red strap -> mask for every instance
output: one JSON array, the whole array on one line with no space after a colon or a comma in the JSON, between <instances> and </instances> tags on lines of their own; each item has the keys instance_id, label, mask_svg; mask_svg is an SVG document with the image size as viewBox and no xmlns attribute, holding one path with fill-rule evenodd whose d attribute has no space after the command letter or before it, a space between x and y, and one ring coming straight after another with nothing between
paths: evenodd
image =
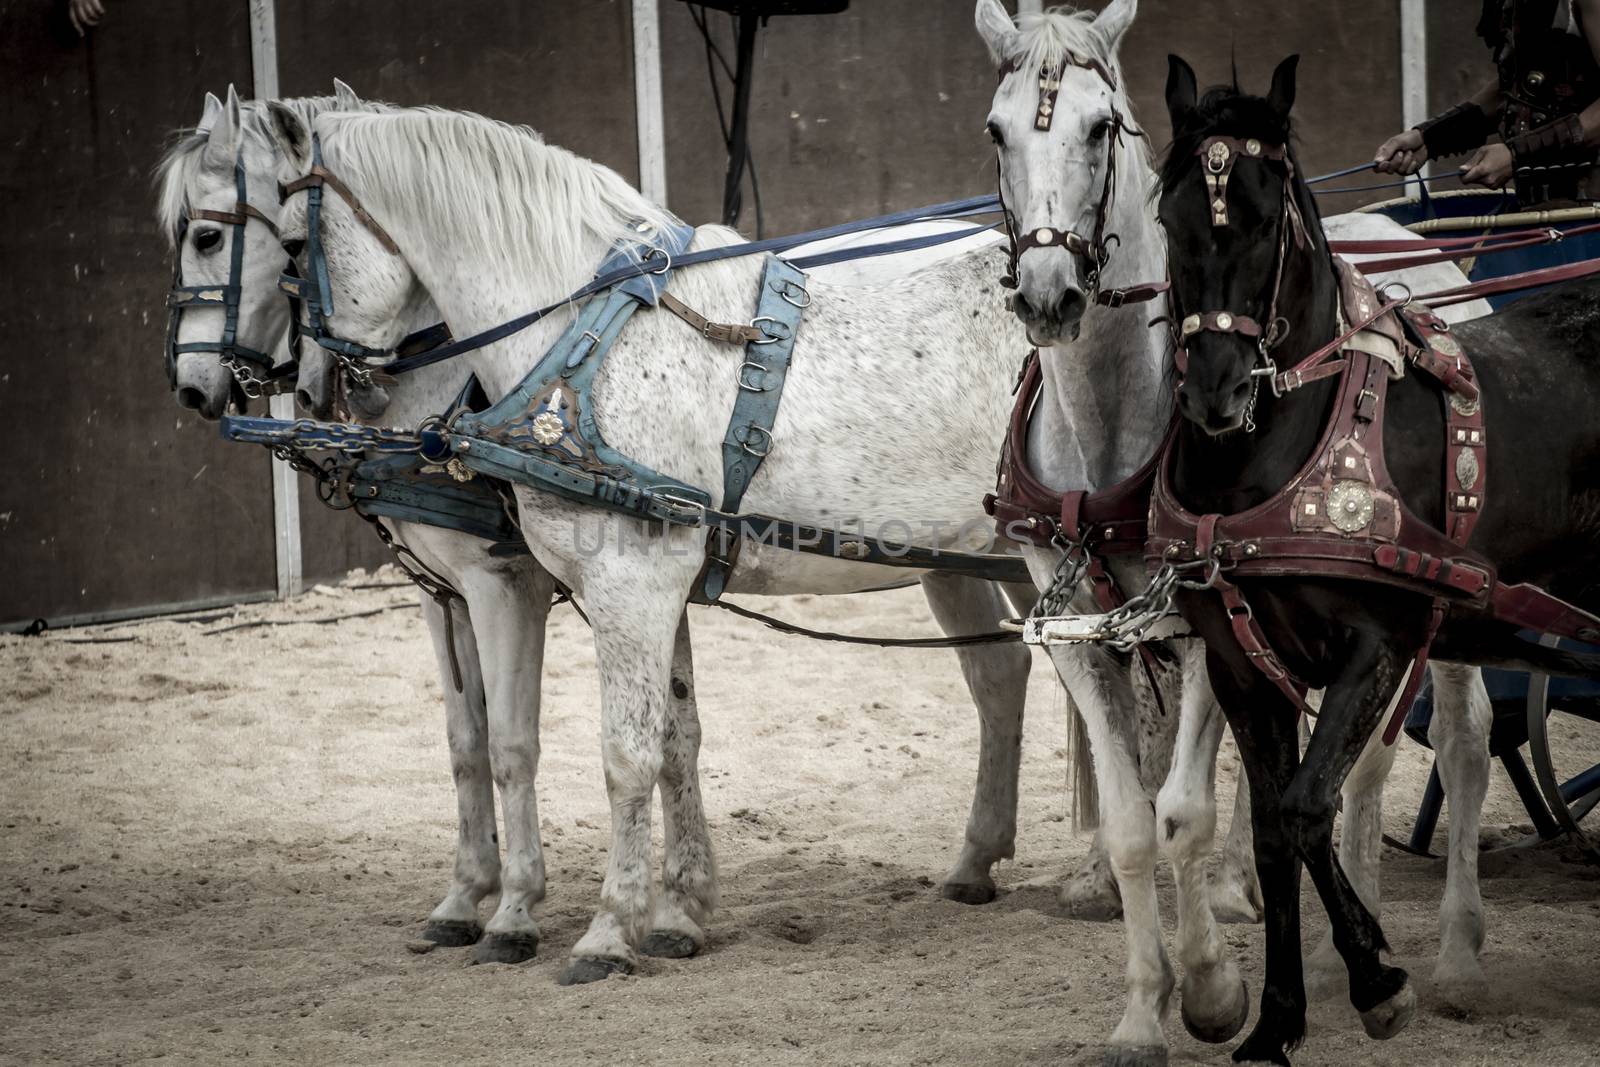
<instances>
[{"instance_id":1,"label":"red strap","mask_svg":"<svg viewBox=\"0 0 1600 1067\"><path fill-rule=\"evenodd\" d=\"M1600 259L1591 259L1553 267L1543 268L1476 282L1466 285L1415 297L1433 307L1446 306L1488 296L1542 286L1589 276L1600 272Z\"/></svg>"},{"instance_id":2,"label":"red strap","mask_svg":"<svg viewBox=\"0 0 1600 1067\"><path fill-rule=\"evenodd\" d=\"M1396 739L1418 690L1428 661L1432 643L1442 623L1445 612L1445 601L1436 598L1433 603L1430 620L1424 641L1414 659L1410 674L1383 734L1383 741L1386 746L1392 746Z\"/></svg>"}]
</instances>

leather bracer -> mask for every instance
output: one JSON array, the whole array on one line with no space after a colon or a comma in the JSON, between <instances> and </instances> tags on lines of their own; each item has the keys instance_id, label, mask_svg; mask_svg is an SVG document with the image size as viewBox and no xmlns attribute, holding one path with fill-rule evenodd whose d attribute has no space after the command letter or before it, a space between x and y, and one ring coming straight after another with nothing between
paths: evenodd
<instances>
[{"instance_id":1,"label":"leather bracer","mask_svg":"<svg viewBox=\"0 0 1600 1067\"><path fill-rule=\"evenodd\" d=\"M1495 130L1495 122L1477 104L1466 102L1454 106L1446 111L1414 126L1421 134L1430 159L1438 159L1465 153L1483 145Z\"/></svg>"}]
</instances>

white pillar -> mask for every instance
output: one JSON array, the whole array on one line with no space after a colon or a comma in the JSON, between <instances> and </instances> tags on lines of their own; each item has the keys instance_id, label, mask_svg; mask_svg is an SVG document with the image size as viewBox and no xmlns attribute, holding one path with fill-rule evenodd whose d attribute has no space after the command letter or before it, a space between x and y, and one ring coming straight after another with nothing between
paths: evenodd
<instances>
[{"instance_id":1,"label":"white pillar","mask_svg":"<svg viewBox=\"0 0 1600 1067\"><path fill-rule=\"evenodd\" d=\"M1400 0L1401 85L1401 128L1410 128L1428 117L1427 38L1426 31L1426 0Z\"/></svg>"},{"instance_id":2,"label":"white pillar","mask_svg":"<svg viewBox=\"0 0 1600 1067\"><path fill-rule=\"evenodd\" d=\"M303 587L303 568L298 487L298 476L286 463L270 460L273 500L277 594L281 600L300 594ZM254 98L260 100L274 99L279 95L276 33L273 0L249 0L249 18ZM295 417L293 395L279 394L270 399L270 413L274 418L291 419Z\"/></svg>"},{"instance_id":3,"label":"white pillar","mask_svg":"<svg viewBox=\"0 0 1600 1067\"><path fill-rule=\"evenodd\" d=\"M664 112L660 55L660 29L658 0L633 0L632 7L634 70L639 167L639 188L646 198L664 207L667 201L666 168L664 138Z\"/></svg>"}]
</instances>

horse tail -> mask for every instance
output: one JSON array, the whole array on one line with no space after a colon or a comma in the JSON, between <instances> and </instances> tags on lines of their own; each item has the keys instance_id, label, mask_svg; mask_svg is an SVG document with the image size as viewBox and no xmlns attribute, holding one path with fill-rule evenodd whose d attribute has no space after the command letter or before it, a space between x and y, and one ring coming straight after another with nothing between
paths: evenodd
<instances>
[{"instance_id":1,"label":"horse tail","mask_svg":"<svg viewBox=\"0 0 1600 1067\"><path fill-rule=\"evenodd\" d=\"M1087 728L1082 715L1070 695L1064 695L1069 719L1068 739L1069 785L1072 801L1072 824L1074 830L1097 830L1100 826L1100 816L1097 785Z\"/></svg>"}]
</instances>

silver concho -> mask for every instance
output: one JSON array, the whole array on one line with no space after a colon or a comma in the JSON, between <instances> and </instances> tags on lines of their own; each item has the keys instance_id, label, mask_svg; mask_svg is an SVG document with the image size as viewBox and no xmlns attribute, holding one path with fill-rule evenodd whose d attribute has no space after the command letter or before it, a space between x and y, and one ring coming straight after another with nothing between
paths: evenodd
<instances>
[{"instance_id":1,"label":"silver concho","mask_svg":"<svg viewBox=\"0 0 1600 1067\"><path fill-rule=\"evenodd\" d=\"M1253 157L1261 155L1261 145L1260 141L1252 138L1246 141L1245 146L1246 152Z\"/></svg>"},{"instance_id":2,"label":"silver concho","mask_svg":"<svg viewBox=\"0 0 1600 1067\"><path fill-rule=\"evenodd\" d=\"M1453 410L1463 416L1471 416L1477 414L1481 403L1477 398L1469 399L1457 393L1451 393L1449 402Z\"/></svg>"},{"instance_id":3,"label":"silver concho","mask_svg":"<svg viewBox=\"0 0 1600 1067\"><path fill-rule=\"evenodd\" d=\"M1215 320L1217 328L1222 331L1226 331L1231 329L1234 320L1230 313L1222 312L1216 315Z\"/></svg>"},{"instance_id":4,"label":"silver concho","mask_svg":"<svg viewBox=\"0 0 1600 1067\"><path fill-rule=\"evenodd\" d=\"M1462 448L1456 457L1455 466L1455 472L1460 488L1464 490L1471 490L1477 482L1480 472L1479 464L1475 453L1469 448Z\"/></svg>"},{"instance_id":5,"label":"silver concho","mask_svg":"<svg viewBox=\"0 0 1600 1067\"><path fill-rule=\"evenodd\" d=\"M1221 141L1211 143L1207 150L1207 167L1214 173L1220 173L1226 164L1230 155L1230 147Z\"/></svg>"},{"instance_id":6,"label":"silver concho","mask_svg":"<svg viewBox=\"0 0 1600 1067\"><path fill-rule=\"evenodd\" d=\"M1364 483L1348 480L1335 482L1328 496L1327 511L1328 517L1335 527L1345 533L1357 532L1371 524L1374 513L1374 502L1371 488Z\"/></svg>"},{"instance_id":7,"label":"silver concho","mask_svg":"<svg viewBox=\"0 0 1600 1067\"><path fill-rule=\"evenodd\" d=\"M1440 333L1434 333L1429 336L1429 344L1436 351L1442 355L1450 357L1460 356L1461 351L1459 344L1450 336Z\"/></svg>"}]
</instances>

